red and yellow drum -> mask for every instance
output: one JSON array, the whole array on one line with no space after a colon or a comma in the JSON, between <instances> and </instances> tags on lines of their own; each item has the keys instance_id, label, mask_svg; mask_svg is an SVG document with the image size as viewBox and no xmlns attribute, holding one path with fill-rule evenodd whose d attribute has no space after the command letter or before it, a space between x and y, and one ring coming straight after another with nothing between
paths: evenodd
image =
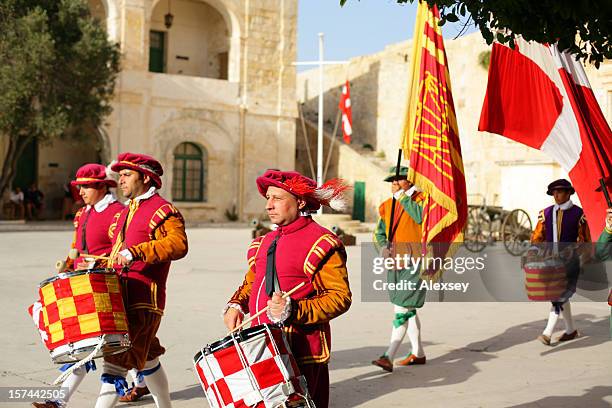
<instances>
[{"instance_id":1,"label":"red and yellow drum","mask_svg":"<svg viewBox=\"0 0 612 408\"><path fill-rule=\"evenodd\" d=\"M39 286L40 300L34 304L32 309L34 321L39 327L40 334L55 363L66 363L79 361L92 352L104 336L103 346L94 358L125 351L130 347L127 318L124 307L119 280L114 270L104 269L93 269L59 274L42 282Z\"/></svg>"},{"instance_id":2,"label":"red and yellow drum","mask_svg":"<svg viewBox=\"0 0 612 408\"><path fill-rule=\"evenodd\" d=\"M568 279L565 265L559 258L551 258L544 260L540 260L526 263L523 268L525 273L525 286L528 298L535 301L557 301L567 291L568 285Z\"/></svg>"}]
</instances>

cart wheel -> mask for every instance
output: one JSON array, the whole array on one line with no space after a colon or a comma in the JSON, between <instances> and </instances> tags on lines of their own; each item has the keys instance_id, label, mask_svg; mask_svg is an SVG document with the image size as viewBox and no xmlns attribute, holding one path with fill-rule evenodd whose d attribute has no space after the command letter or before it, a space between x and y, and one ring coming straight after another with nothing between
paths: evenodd
<instances>
[{"instance_id":1,"label":"cart wheel","mask_svg":"<svg viewBox=\"0 0 612 408\"><path fill-rule=\"evenodd\" d=\"M468 218L464 234L464 245L470 252L480 252L485 248L489 241L491 234L491 221L486 211L482 208L478 207L479 208L471 208L468 213Z\"/></svg>"},{"instance_id":2,"label":"cart wheel","mask_svg":"<svg viewBox=\"0 0 612 408\"><path fill-rule=\"evenodd\" d=\"M529 247L532 231L532 223L530 218L526 211L521 209L515 209L508 214L505 218L502 225L502 235L505 248L511 254L515 256L519 256L526 252Z\"/></svg>"}]
</instances>

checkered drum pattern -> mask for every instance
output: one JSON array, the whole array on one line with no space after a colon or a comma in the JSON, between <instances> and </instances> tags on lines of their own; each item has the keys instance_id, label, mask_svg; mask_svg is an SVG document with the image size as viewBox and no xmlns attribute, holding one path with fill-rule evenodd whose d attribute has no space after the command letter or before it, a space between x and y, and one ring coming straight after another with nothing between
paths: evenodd
<instances>
[{"instance_id":1,"label":"checkered drum pattern","mask_svg":"<svg viewBox=\"0 0 612 408\"><path fill-rule=\"evenodd\" d=\"M48 335L45 345L51 350L66 344L106 334L126 334L128 330L127 319L117 275L111 271L93 271L88 273L68 273L42 286L39 290L44 328Z\"/></svg>"},{"instance_id":2,"label":"checkered drum pattern","mask_svg":"<svg viewBox=\"0 0 612 408\"><path fill-rule=\"evenodd\" d=\"M227 342L227 347L212 352L205 348L195 357L195 368L203 389L212 408L244 408L248 407L267 408L276 407L294 397L307 395L305 380L300 374L295 360L290 351L289 346L281 329L274 326L262 325L248 330L260 329L245 339L236 338L235 344L229 335L220 342Z\"/></svg>"},{"instance_id":3,"label":"checkered drum pattern","mask_svg":"<svg viewBox=\"0 0 612 408\"><path fill-rule=\"evenodd\" d=\"M528 263L524 265L525 277L525 286L527 291L527 295L530 300L539 301L554 301L560 298L567 289L568 283L566 269L562 263L555 263L547 261Z\"/></svg>"}]
</instances>

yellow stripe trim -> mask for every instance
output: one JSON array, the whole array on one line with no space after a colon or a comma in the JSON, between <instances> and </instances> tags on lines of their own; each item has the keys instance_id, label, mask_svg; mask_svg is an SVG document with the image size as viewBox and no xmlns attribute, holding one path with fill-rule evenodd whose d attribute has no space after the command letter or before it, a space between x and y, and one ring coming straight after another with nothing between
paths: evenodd
<instances>
[{"instance_id":1,"label":"yellow stripe trim","mask_svg":"<svg viewBox=\"0 0 612 408\"><path fill-rule=\"evenodd\" d=\"M106 181L105 179L93 178L88 178L84 177L82 178L77 178L76 180L77 182L82 181L90 181L101 182Z\"/></svg>"}]
</instances>

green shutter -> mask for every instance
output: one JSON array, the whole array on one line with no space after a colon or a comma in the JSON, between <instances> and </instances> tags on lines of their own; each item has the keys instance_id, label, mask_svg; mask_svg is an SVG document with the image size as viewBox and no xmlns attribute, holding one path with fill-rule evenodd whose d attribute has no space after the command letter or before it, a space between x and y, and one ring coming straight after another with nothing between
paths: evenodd
<instances>
[{"instance_id":1,"label":"green shutter","mask_svg":"<svg viewBox=\"0 0 612 408\"><path fill-rule=\"evenodd\" d=\"M165 54L165 33L158 31L150 31L150 44L149 67L149 71L161 73L165 72L164 66Z\"/></svg>"},{"instance_id":2,"label":"green shutter","mask_svg":"<svg viewBox=\"0 0 612 408\"><path fill-rule=\"evenodd\" d=\"M354 190L353 211L352 218L356 220L360 220L361 222L365 222L365 182L357 181L354 184Z\"/></svg>"},{"instance_id":3,"label":"green shutter","mask_svg":"<svg viewBox=\"0 0 612 408\"><path fill-rule=\"evenodd\" d=\"M206 165L207 161L206 152L196 145L192 143L182 143L175 148L174 153L172 196L174 201L192 201L196 202L207 201L206 192Z\"/></svg>"}]
</instances>

